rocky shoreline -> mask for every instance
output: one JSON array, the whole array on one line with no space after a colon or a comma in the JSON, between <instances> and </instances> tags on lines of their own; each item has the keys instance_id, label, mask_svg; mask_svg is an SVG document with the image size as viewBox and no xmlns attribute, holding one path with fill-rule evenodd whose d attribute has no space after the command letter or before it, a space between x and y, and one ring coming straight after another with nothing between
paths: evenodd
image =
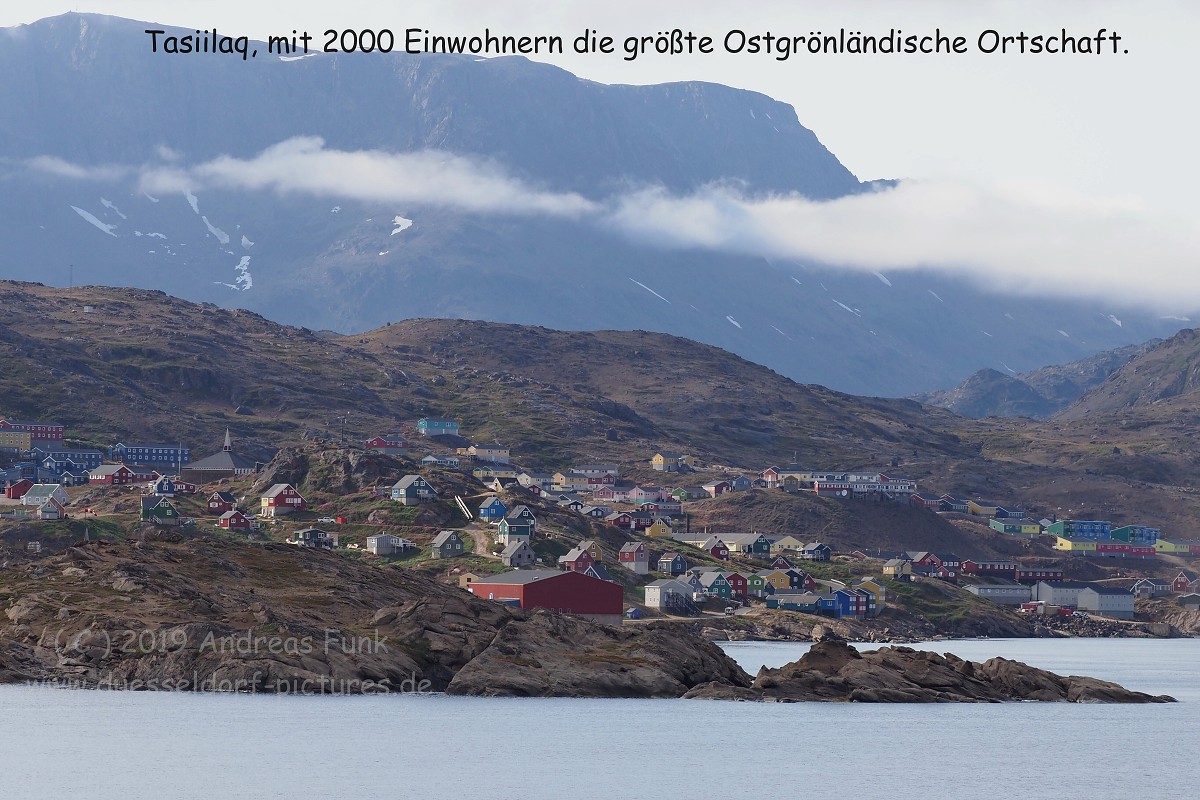
<instances>
[{"instance_id":1,"label":"rocky shoreline","mask_svg":"<svg viewBox=\"0 0 1200 800\"><path fill-rule=\"evenodd\" d=\"M969 620L949 628L936 626L924 620L910 616L894 615L863 621L844 619L837 620L789 612L761 610L752 614L724 617L715 617L681 623L690 626L696 634L712 641L754 641L807 642L813 638L813 629L818 626L829 629L841 638L858 643L896 644L959 639L1002 638L1183 638L1195 635L1192 625L1177 626L1179 619L1162 622L1126 622L1090 617L1033 617L1019 620L1014 624L997 625L994 619L985 620L984 624L976 625Z\"/></svg>"},{"instance_id":2,"label":"rocky shoreline","mask_svg":"<svg viewBox=\"0 0 1200 800\"><path fill-rule=\"evenodd\" d=\"M1065 677L1004 658L993 658L981 663L905 647L888 647L861 653L843 640L834 639L816 643L802 658L778 669L762 668L749 688L713 682L690 690L684 698L790 702L831 701L879 703L920 703L1028 701L1094 703L1174 703L1174 698L1131 691L1107 681L1077 676Z\"/></svg>"},{"instance_id":3,"label":"rocky shoreline","mask_svg":"<svg viewBox=\"0 0 1200 800\"><path fill-rule=\"evenodd\" d=\"M529 613L479 599L462 590L404 570L390 570L309 549L274 544L249 545L205 539L81 544L44 560L0 570L0 682L88 688L319 694L434 692L483 697L699 697L766 700L829 699L882 702L939 700L1060 699L1100 702L1150 702L1158 700L1092 679L1061 678L1020 665L1007 668L1008 682L1040 686L1034 694L980 689L979 676L991 668L899 648L884 649L886 664L861 672L878 677L886 666L893 674L878 684L856 682L841 671L885 657L849 655L849 645L823 643L795 664L751 678L721 649L686 625L663 622L613 627L544 611ZM813 667L819 657L840 669ZM799 636L802 629L794 620L787 634ZM837 633L816 631L822 639ZM1058 694L1040 692L1058 686Z\"/></svg>"}]
</instances>

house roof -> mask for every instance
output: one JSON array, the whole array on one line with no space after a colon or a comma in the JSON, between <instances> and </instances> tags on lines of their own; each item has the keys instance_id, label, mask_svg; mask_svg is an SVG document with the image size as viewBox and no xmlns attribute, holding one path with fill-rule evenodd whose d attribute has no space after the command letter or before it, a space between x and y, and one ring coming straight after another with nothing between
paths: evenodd
<instances>
[{"instance_id":1,"label":"house roof","mask_svg":"<svg viewBox=\"0 0 1200 800\"><path fill-rule=\"evenodd\" d=\"M237 509L233 509L222 514L220 519L230 519L236 516L245 516L241 511Z\"/></svg>"},{"instance_id":2,"label":"house roof","mask_svg":"<svg viewBox=\"0 0 1200 800\"><path fill-rule=\"evenodd\" d=\"M484 584L525 585L564 574L560 570L546 569L512 571L475 580L472 584Z\"/></svg>"},{"instance_id":3,"label":"house roof","mask_svg":"<svg viewBox=\"0 0 1200 800\"><path fill-rule=\"evenodd\" d=\"M439 533L433 540L432 545L434 547L439 547L448 542L452 539L457 537L457 531L445 530Z\"/></svg>"},{"instance_id":4,"label":"house roof","mask_svg":"<svg viewBox=\"0 0 1200 800\"><path fill-rule=\"evenodd\" d=\"M644 546L644 544L639 542L630 542L623 545L620 549L620 553L635 552Z\"/></svg>"},{"instance_id":5,"label":"house roof","mask_svg":"<svg viewBox=\"0 0 1200 800\"><path fill-rule=\"evenodd\" d=\"M1085 590L1090 590L1099 595L1112 596L1129 596L1132 594L1129 590L1112 587L1089 585Z\"/></svg>"},{"instance_id":6,"label":"house roof","mask_svg":"<svg viewBox=\"0 0 1200 800\"><path fill-rule=\"evenodd\" d=\"M263 495L263 497L275 497L289 490L296 491L290 484L273 484Z\"/></svg>"},{"instance_id":7,"label":"house roof","mask_svg":"<svg viewBox=\"0 0 1200 800\"><path fill-rule=\"evenodd\" d=\"M130 471L128 467L123 464L103 464L90 470L89 475L103 476L110 475L122 470Z\"/></svg>"},{"instance_id":8,"label":"house roof","mask_svg":"<svg viewBox=\"0 0 1200 800\"><path fill-rule=\"evenodd\" d=\"M591 574L600 579L606 581L615 582L611 574L608 570L602 563L597 562L590 565L586 571L585 569L585 574Z\"/></svg>"},{"instance_id":9,"label":"house roof","mask_svg":"<svg viewBox=\"0 0 1200 800\"><path fill-rule=\"evenodd\" d=\"M509 519L526 514L533 517L533 512L525 505L517 505L506 514L506 519Z\"/></svg>"},{"instance_id":10,"label":"house roof","mask_svg":"<svg viewBox=\"0 0 1200 800\"><path fill-rule=\"evenodd\" d=\"M517 540L509 543L502 552L502 557L510 557L523 547L532 551L528 544L523 540ZM544 570L547 572L553 572L550 570ZM437 543L435 539L435 547Z\"/></svg>"},{"instance_id":11,"label":"house roof","mask_svg":"<svg viewBox=\"0 0 1200 800\"><path fill-rule=\"evenodd\" d=\"M223 450L211 456L189 463L183 468L194 471L249 470L254 468L258 462L230 451Z\"/></svg>"},{"instance_id":12,"label":"house roof","mask_svg":"<svg viewBox=\"0 0 1200 800\"><path fill-rule=\"evenodd\" d=\"M427 482L422 476L411 474L410 475L406 475L396 482L391 488L403 490L415 484L418 480Z\"/></svg>"},{"instance_id":13,"label":"house roof","mask_svg":"<svg viewBox=\"0 0 1200 800\"><path fill-rule=\"evenodd\" d=\"M587 551L582 547L575 547L565 555L559 558L559 562L570 562L580 559Z\"/></svg>"},{"instance_id":14,"label":"house roof","mask_svg":"<svg viewBox=\"0 0 1200 800\"><path fill-rule=\"evenodd\" d=\"M34 499L41 497L49 497L54 494L55 490L61 490L61 484L53 483L55 484L34 484L26 493L24 497Z\"/></svg>"},{"instance_id":15,"label":"house roof","mask_svg":"<svg viewBox=\"0 0 1200 800\"><path fill-rule=\"evenodd\" d=\"M222 501L230 503L236 503L236 498L231 492L225 491L218 491L210 495L210 499L214 497Z\"/></svg>"}]
</instances>

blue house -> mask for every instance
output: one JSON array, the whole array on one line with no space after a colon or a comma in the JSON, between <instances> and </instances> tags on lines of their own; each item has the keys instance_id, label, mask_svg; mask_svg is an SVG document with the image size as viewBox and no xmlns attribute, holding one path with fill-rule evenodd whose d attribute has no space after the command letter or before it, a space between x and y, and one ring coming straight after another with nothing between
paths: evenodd
<instances>
[{"instance_id":1,"label":"blue house","mask_svg":"<svg viewBox=\"0 0 1200 800\"><path fill-rule=\"evenodd\" d=\"M836 617L840 616L839 611L839 604L835 595L831 594L825 594L818 597L816 603L816 609L819 614Z\"/></svg>"},{"instance_id":2,"label":"blue house","mask_svg":"<svg viewBox=\"0 0 1200 800\"><path fill-rule=\"evenodd\" d=\"M118 443L109 449L110 460L121 463L165 467L172 467L177 470L190 462L190 448L177 444L172 445L162 444L130 444Z\"/></svg>"},{"instance_id":3,"label":"blue house","mask_svg":"<svg viewBox=\"0 0 1200 800\"><path fill-rule=\"evenodd\" d=\"M444 418L420 418L417 425L418 431L422 436L459 435L460 425L455 420Z\"/></svg>"},{"instance_id":4,"label":"blue house","mask_svg":"<svg viewBox=\"0 0 1200 800\"><path fill-rule=\"evenodd\" d=\"M480 506L478 510L478 514L481 520L490 522L503 519L507 511L503 502L497 496L491 496L484 501Z\"/></svg>"},{"instance_id":5,"label":"blue house","mask_svg":"<svg viewBox=\"0 0 1200 800\"><path fill-rule=\"evenodd\" d=\"M41 468L57 476L68 470L75 472L86 471L100 466L104 455L98 450L44 450L36 447L33 451L40 459Z\"/></svg>"},{"instance_id":6,"label":"blue house","mask_svg":"<svg viewBox=\"0 0 1200 800\"><path fill-rule=\"evenodd\" d=\"M169 477L163 476L152 483L151 488L151 494L161 497L174 497L176 493L177 489L175 482Z\"/></svg>"},{"instance_id":7,"label":"blue house","mask_svg":"<svg viewBox=\"0 0 1200 800\"><path fill-rule=\"evenodd\" d=\"M658 557L657 566L657 571L669 574L676 577L682 575L687 572L688 566L686 559L678 553L674 552L667 552Z\"/></svg>"}]
</instances>

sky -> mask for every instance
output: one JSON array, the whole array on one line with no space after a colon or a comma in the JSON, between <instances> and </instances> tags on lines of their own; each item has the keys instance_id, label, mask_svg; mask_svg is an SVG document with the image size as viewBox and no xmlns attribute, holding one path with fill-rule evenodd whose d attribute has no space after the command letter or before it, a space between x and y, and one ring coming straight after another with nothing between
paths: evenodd
<instances>
[{"instance_id":1,"label":"sky","mask_svg":"<svg viewBox=\"0 0 1200 800\"><path fill-rule=\"evenodd\" d=\"M1200 27L1200 3L1166 0L1140 2L899 0L720 2L697 0L571 2L544 0L521 2L461 0L322 3L300 0L285 5L226 0L77 0L71 3L42 0L34 11L8 4L0 12L0 25L18 24L65 11L95 12L263 38L297 29L318 33L328 28L423 28L437 34L557 34L569 40L589 29L615 37L618 53L535 57L605 83L652 83L681 80L707 80L761 92L794 105L800 119L858 178L907 178L925 190L886 198L886 208L867 207L864 218L908 236L894 251L921 262L973 260L993 281L1015 272L1022 247L1049 249L1064 236L1071 241L1054 257L1073 262L1059 283L1071 283L1087 276L1091 258L1104 262L1102 290L1114 295L1141 290L1129 273L1150 271L1158 303L1194 273L1200 251L1200 159L1193 154L1200 115L1187 82L1200 71L1200 57L1189 40ZM980 32L1093 35L1102 29L1122 35L1119 54L795 55L782 62L766 55L723 54L719 44L729 30L796 35L843 29L879 34L898 27L907 34L941 32L965 37L973 51ZM944 210L964 203L1005 220L985 234L931 249L929 237L957 236L946 224L907 229L906 203ZM873 269L895 265L870 253L782 247L768 220L785 216L789 209L753 207L766 243L702 242L704 246L827 259ZM619 48L624 39L675 28L715 37L719 52L705 55L644 55L627 62ZM623 198L612 219L660 214L665 225L675 219L663 203L697 198ZM1035 260L1022 278L1038 283L1047 262ZM1200 309L1200 280L1191 298ZM729 207L709 197L711 209Z\"/></svg>"}]
</instances>

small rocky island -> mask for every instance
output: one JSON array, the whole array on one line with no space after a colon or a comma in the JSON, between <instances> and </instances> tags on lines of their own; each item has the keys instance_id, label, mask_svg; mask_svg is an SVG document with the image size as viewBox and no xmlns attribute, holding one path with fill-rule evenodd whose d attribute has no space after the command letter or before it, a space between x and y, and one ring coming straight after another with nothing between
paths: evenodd
<instances>
[{"instance_id":1,"label":"small rocky island","mask_svg":"<svg viewBox=\"0 0 1200 800\"><path fill-rule=\"evenodd\" d=\"M320 551L278 544L246 545L215 539L160 535L134 543L88 542L30 564L0 564L0 682L120 689L341 694L427 692L496 697L683 697L767 701L956 702L1031 700L1086 702L1169 702L1170 698L1154 697L1091 678L1065 678L997 657L981 664L897 646L861 654L839 639L818 642L803 658L778 670L762 670L753 680L725 652L684 625L661 622L613 627L551 612L515 610L410 571L384 570Z\"/></svg>"},{"instance_id":2,"label":"small rocky island","mask_svg":"<svg viewBox=\"0 0 1200 800\"><path fill-rule=\"evenodd\" d=\"M1174 698L1131 691L1111 682L1080 676L1065 677L1012 660L996 657L982 663L901 646L861 653L844 641L835 639L816 643L802 658L778 669L762 668L749 687L737 687L716 681L690 690L683 697L784 702L831 701L890 703L1039 701L1093 703L1149 703L1174 702Z\"/></svg>"}]
</instances>

